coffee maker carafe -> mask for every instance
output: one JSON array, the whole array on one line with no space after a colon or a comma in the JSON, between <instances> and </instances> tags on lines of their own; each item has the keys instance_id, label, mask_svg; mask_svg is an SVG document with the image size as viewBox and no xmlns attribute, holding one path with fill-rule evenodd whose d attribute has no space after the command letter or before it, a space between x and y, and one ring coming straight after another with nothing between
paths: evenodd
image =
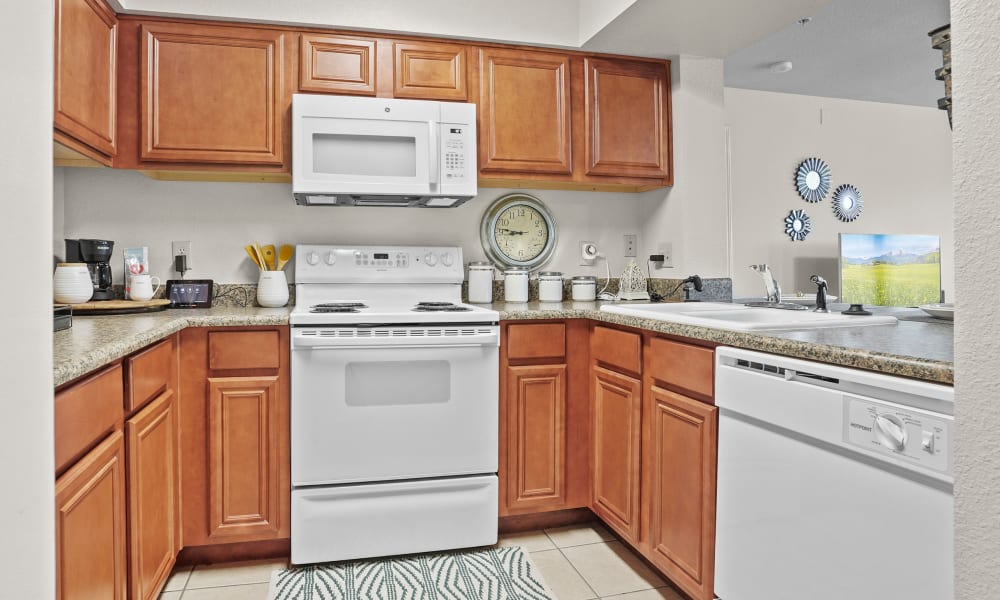
<instances>
[{"instance_id":1,"label":"coffee maker carafe","mask_svg":"<svg viewBox=\"0 0 1000 600\"><path fill-rule=\"evenodd\" d=\"M93 300L113 300L115 296L112 287L112 278L111 267L109 263L113 252L114 241L91 239L65 239L67 262L86 262L94 288Z\"/></svg>"}]
</instances>

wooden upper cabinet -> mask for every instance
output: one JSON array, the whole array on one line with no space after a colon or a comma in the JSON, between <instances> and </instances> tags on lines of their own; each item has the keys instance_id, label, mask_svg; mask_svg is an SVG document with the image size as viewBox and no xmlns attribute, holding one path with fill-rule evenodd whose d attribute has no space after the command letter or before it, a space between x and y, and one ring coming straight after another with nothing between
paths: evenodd
<instances>
[{"instance_id":1,"label":"wooden upper cabinet","mask_svg":"<svg viewBox=\"0 0 1000 600\"><path fill-rule=\"evenodd\" d=\"M299 91L372 96L376 95L376 40L371 39L315 34L302 34L300 40L299 73Z\"/></svg>"},{"instance_id":2,"label":"wooden upper cabinet","mask_svg":"<svg viewBox=\"0 0 1000 600\"><path fill-rule=\"evenodd\" d=\"M55 0L54 126L57 131L56 139L86 153L93 158L93 149L109 159L116 154L116 68L118 20L113 11L101 0ZM79 147L74 141L89 147L92 151ZM69 136L69 141L58 133Z\"/></svg>"},{"instance_id":3,"label":"wooden upper cabinet","mask_svg":"<svg viewBox=\"0 0 1000 600\"><path fill-rule=\"evenodd\" d=\"M572 173L570 89L570 56L562 54L494 48L482 48L479 57L480 81L479 115L480 167L481 171L568 174Z\"/></svg>"},{"instance_id":4,"label":"wooden upper cabinet","mask_svg":"<svg viewBox=\"0 0 1000 600\"><path fill-rule=\"evenodd\" d=\"M140 159L147 161L279 165L283 163L285 98L284 85L284 33L275 30L182 23L156 22L141 26Z\"/></svg>"},{"instance_id":5,"label":"wooden upper cabinet","mask_svg":"<svg viewBox=\"0 0 1000 600\"><path fill-rule=\"evenodd\" d=\"M394 77L393 94L396 98L463 101L468 100L467 71L467 48L461 45L423 41L395 41L393 45L394 66L393 73Z\"/></svg>"},{"instance_id":6,"label":"wooden upper cabinet","mask_svg":"<svg viewBox=\"0 0 1000 600\"><path fill-rule=\"evenodd\" d=\"M586 175L662 178L671 178L671 129L669 75L669 63L605 59L589 57L585 59L586 137Z\"/></svg>"}]
</instances>

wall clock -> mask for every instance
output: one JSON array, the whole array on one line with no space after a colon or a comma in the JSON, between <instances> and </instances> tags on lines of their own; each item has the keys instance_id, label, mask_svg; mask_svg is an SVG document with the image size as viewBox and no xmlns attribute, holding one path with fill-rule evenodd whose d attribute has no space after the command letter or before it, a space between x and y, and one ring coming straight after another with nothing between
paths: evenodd
<instances>
[{"instance_id":1,"label":"wall clock","mask_svg":"<svg viewBox=\"0 0 1000 600\"><path fill-rule=\"evenodd\" d=\"M481 240L484 251L490 260L501 266L534 269L544 264L552 255L556 242L556 226L549 210L539 199L527 194L519 193L512 193L499 198L491 204L484 214L481 225Z\"/></svg>"}]
</instances>

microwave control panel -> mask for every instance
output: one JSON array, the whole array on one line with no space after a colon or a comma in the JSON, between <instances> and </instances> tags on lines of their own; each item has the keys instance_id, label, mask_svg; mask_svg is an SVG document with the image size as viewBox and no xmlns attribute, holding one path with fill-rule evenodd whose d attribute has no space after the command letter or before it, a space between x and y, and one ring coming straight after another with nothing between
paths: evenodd
<instances>
[{"instance_id":1,"label":"microwave control panel","mask_svg":"<svg viewBox=\"0 0 1000 600\"><path fill-rule=\"evenodd\" d=\"M467 126L442 125L442 157L443 163L442 172L444 183L463 181L467 178L467 170L466 157L468 153L466 135Z\"/></svg>"}]
</instances>

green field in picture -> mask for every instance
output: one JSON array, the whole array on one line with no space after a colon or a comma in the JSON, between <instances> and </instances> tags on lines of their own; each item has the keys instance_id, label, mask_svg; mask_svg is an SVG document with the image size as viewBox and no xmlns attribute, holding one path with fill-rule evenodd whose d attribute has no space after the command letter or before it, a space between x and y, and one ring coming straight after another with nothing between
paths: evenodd
<instances>
[{"instance_id":1,"label":"green field in picture","mask_svg":"<svg viewBox=\"0 0 1000 600\"><path fill-rule=\"evenodd\" d=\"M842 302L887 306L913 306L940 302L940 262L932 263L888 264L852 264L842 265Z\"/></svg>"}]
</instances>

